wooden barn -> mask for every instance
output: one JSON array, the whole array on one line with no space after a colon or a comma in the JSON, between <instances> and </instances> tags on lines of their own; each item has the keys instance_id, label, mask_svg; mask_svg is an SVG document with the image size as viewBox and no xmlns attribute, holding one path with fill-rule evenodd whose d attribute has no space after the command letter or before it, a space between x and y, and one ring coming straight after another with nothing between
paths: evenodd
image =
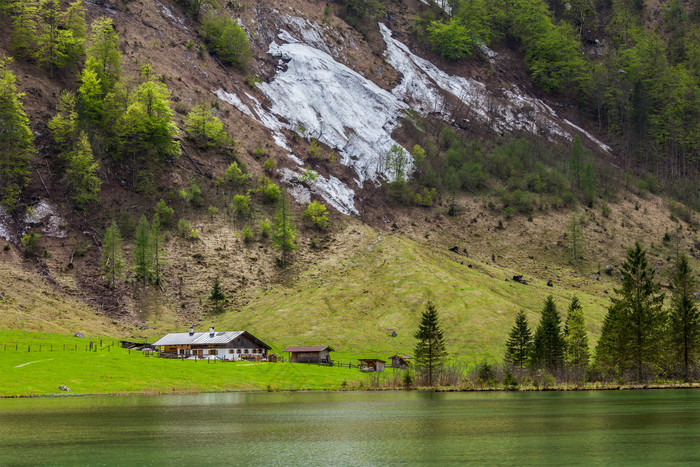
<instances>
[{"instance_id":1,"label":"wooden barn","mask_svg":"<svg viewBox=\"0 0 700 467\"><path fill-rule=\"evenodd\" d=\"M360 371L367 372L381 372L385 370L385 361L380 359L357 359L366 365Z\"/></svg>"},{"instance_id":2,"label":"wooden barn","mask_svg":"<svg viewBox=\"0 0 700 467\"><path fill-rule=\"evenodd\" d=\"M290 346L283 350L285 352L289 352L289 361L293 363L322 363L331 364L330 352L335 350L328 346Z\"/></svg>"},{"instance_id":3,"label":"wooden barn","mask_svg":"<svg viewBox=\"0 0 700 467\"><path fill-rule=\"evenodd\" d=\"M196 358L234 360L266 360L268 350L272 348L246 331L237 331L215 332L212 326L208 332L195 332L191 327L188 333L170 333L162 337L152 344L159 352L159 356L174 358Z\"/></svg>"},{"instance_id":4,"label":"wooden barn","mask_svg":"<svg viewBox=\"0 0 700 467\"><path fill-rule=\"evenodd\" d=\"M410 366L411 362L411 356L396 354L388 358L391 360L391 368L406 369Z\"/></svg>"}]
</instances>

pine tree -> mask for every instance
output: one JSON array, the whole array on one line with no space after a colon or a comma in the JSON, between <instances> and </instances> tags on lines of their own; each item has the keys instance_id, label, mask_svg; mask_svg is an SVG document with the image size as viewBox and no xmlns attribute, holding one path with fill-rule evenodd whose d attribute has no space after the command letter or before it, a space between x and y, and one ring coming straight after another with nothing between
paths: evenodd
<instances>
[{"instance_id":1,"label":"pine tree","mask_svg":"<svg viewBox=\"0 0 700 467\"><path fill-rule=\"evenodd\" d=\"M566 362L569 367L576 368L579 372L587 367L589 362L590 354L583 310L577 297L574 296L570 304L565 325L564 337L566 352Z\"/></svg>"},{"instance_id":2,"label":"pine tree","mask_svg":"<svg viewBox=\"0 0 700 467\"><path fill-rule=\"evenodd\" d=\"M550 294L545 301L541 316L541 320L535 332L531 360L531 364L535 367L541 367L553 371L562 367L565 350L565 344L561 329L561 319L556 307L553 297Z\"/></svg>"},{"instance_id":3,"label":"pine tree","mask_svg":"<svg viewBox=\"0 0 700 467\"><path fill-rule=\"evenodd\" d=\"M151 244L152 264L152 275L154 283L158 286L161 282L162 259L163 249L163 241L161 231L161 222L159 214L155 213L151 223L150 240Z\"/></svg>"},{"instance_id":4,"label":"pine tree","mask_svg":"<svg viewBox=\"0 0 700 467\"><path fill-rule=\"evenodd\" d=\"M283 189L280 197L275 215L275 220L273 230L272 244L277 250L282 252L281 263L282 267L286 266L288 253L298 248L296 245L296 229L293 216L289 208L288 203L286 190Z\"/></svg>"},{"instance_id":5,"label":"pine tree","mask_svg":"<svg viewBox=\"0 0 700 467\"><path fill-rule=\"evenodd\" d=\"M581 189L581 179L584 161L583 163L584 150L580 136L576 134L573 139L570 163L570 169L572 181L571 185Z\"/></svg>"},{"instance_id":6,"label":"pine tree","mask_svg":"<svg viewBox=\"0 0 700 467\"><path fill-rule=\"evenodd\" d=\"M69 153L67 163L66 171L64 179L72 191L72 197L79 209L84 209L88 204L98 200L101 182L97 174L99 167L93 156L92 149L85 132L81 132L74 150Z\"/></svg>"},{"instance_id":7,"label":"pine tree","mask_svg":"<svg viewBox=\"0 0 700 467\"><path fill-rule=\"evenodd\" d=\"M418 368L423 372L427 372L429 385L433 385L433 377L442 367L447 354L445 346L443 331L440 329L439 322L438 313L433 303L429 301L427 304L426 309L422 314L418 330L414 333L414 337L418 340L414 350L415 361Z\"/></svg>"},{"instance_id":8,"label":"pine tree","mask_svg":"<svg viewBox=\"0 0 700 467\"><path fill-rule=\"evenodd\" d=\"M211 296L210 294L209 300L213 302L217 312L220 312L224 302L225 302L226 298L221 288L219 278L217 277L212 287Z\"/></svg>"},{"instance_id":9,"label":"pine tree","mask_svg":"<svg viewBox=\"0 0 700 467\"><path fill-rule=\"evenodd\" d=\"M521 310L516 317L515 323L510 332L506 345L505 361L510 364L517 366L522 370L528 362L530 358L532 343L532 334L524 310Z\"/></svg>"},{"instance_id":10,"label":"pine tree","mask_svg":"<svg viewBox=\"0 0 700 467\"><path fill-rule=\"evenodd\" d=\"M109 279L112 288L115 286L116 280L121 274L123 270L122 245L122 239L116 222L114 220L106 230L102 243L103 248L101 264L100 264L103 275Z\"/></svg>"},{"instance_id":11,"label":"pine tree","mask_svg":"<svg viewBox=\"0 0 700 467\"><path fill-rule=\"evenodd\" d=\"M150 227L145 215L142 215L136 231L134 253L134 261L135 275L137 279L144 282L150 279L151 275L152 261L151 246L150 231Z\"/></svg>"},{"instance_id":12,"label":"pine tree","mask_svg":"<svg viewBox=\"0 0 700 467\"><path fill-rule=\"evenodd\" d=\"M118 34L110 18L102 17L95 20L91 25L91 30L90 45L87 50L87 58L85 64L85 68L94 72L101 85L102 96L103 98L113 87L120 77L121 69L121 53L119 50L119 39Z\"/></svg>"},{"instance_id":13,"label":"pine tree","mask_svg":"<svg viewBox=\"0 0 700 467\"><path fill-rule=\"evenodd\" d=\"M28 183L31 171L31 159L34 152L33 139L33 134L29 126L29 120L23 109L22 101L23 93L19 93L16 88L16 78L8 67L12 60L11 58L0 57L0 202L7 210L14 211L18 206L20 195Z\"/></svg>"},{"instance_id":14,"label":"pine tree","mask_svg":"<svg viewBox=\"0 0 700 467\"><path fill-rule=\"evenodd\" d=\"M664 296L658 292L659 286L654 280L655 270L647 265L646 252L637 241L634 248L627 250L627 257L621 268L623 277L621 289L614 289L617 297L613 297L604 324L596 353L596 360L611 369L624 370L631 369L636 371L638 380L641 381L644 373L644 367L658 363L662 348L665 316L662 311Z\"/></svg>"},{"instance_id":15,"label":"pine tree","mask_svg":"<svg viewBox=\"0 0 700 467\"><path fill-rule=\"evenodd\" d=\"M677 263L676 271L673 277L672 303L670 313L670 339L672 347L672 353L678 362L682 362L684 370L684 378L688 379L690 366L696 361L700 347L700 311L695 303L694 293L695 287L693 273L686 256L681 254Z\"/></svg>"},{"instance_id":16,"label":"pine tree","mask_svg":"<svg viewBox=\"0 0 700 467\"><path fill-rule=\"evenodd\" d=\"M20 59L28 59L33 58L36 46L37 32L37 8L36 3L32 0L17 0L15 7L15 13L13 16L13 25L12 40L11 44L14 56Z\"/></svg>"}]
</instances>

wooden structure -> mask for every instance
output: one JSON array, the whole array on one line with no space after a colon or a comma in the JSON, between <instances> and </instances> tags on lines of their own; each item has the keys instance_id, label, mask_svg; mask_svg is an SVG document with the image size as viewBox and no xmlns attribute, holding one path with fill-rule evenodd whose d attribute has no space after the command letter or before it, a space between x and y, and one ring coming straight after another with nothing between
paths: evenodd
<instances>
[{"instance_id":1,"label":"wooden structure","mask_svg":"<svg viewBox=\"0 0 700 467\"><path fill-rule=\"evenodd\" d=\"M379 372L384 371L385 367L385 361L380 359L357 359L366 365L361 371L366 372Z\"/></svg>"},{"instance_id":2,"label":"wooden structure","mask_svg":"<svg viewBox=\"0 0 700 467\"><path fill-rule=\"evenodd\" d=\"M191 327L188 333L171 333L162 337L152 344L158 350L159 356L167 358L197 358L210 359L267 361L267 351L272 348L246 331L215 332L212 326L208 332L195 332Z\"/></svg>"},{"instance_id":3,"label":"wooden structure","mask_svg":"<svg viewBox=\"0 0 700 467\"><path fill-rule=\"evenodd\" d=\"M411 356L396 354L388 358L391 360L391 368L406 369L410 366L411 362Z\"/></svg>"},{"instance_id":4,"label":"wooden structure","mask_svg":"<svg viewBox=\"0 0 700 467\"><path fill-rule=\"evenodd\" d=\"M290 346L283 350L285 352L289 352L289 361L292 363L315 363L332 364L332 361L330 357L330 352L335 350L328 346Z\"/></svg>"}]
</instances>

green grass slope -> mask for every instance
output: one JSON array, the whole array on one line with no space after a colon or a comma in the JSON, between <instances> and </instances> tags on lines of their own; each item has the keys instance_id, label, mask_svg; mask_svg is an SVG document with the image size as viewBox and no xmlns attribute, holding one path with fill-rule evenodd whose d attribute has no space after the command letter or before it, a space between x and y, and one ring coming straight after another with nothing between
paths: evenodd
<instances>
[{"instance_id":1,"label":"green grass slope","mask_svg":"<svg viewBox=\"0 0 700 467\"><path fill-rule=\"evenodd\" d=\"M334 358L346 361L360 357L387 357L397 352L411 354L416 341L412 336L428 300L432 300L438 308L449 351L455 361L467 363L485 359L499 362L502 358L505 340L518 310L524 308L533 329L539 320L539 311L546 296L553 293L564 320L569 300L575 293L582 302L592 343L597 342L608 299L603 291L605 284L588 281L585 291L547 287L546 282L534 279L528 286L512 281L513 271L471 259L442 249L438 250L401 237L383 234L377 238L365 232L363 240L369 244L363 251L339 264L323 261L300 275L293 283L263 291L242 312L231 312L211 319L218 329L245 329L274 346L277 352L288 345L329 344L337 350ZM395 330L397 337L390 337Z\"/></svg>"}]
</instances>

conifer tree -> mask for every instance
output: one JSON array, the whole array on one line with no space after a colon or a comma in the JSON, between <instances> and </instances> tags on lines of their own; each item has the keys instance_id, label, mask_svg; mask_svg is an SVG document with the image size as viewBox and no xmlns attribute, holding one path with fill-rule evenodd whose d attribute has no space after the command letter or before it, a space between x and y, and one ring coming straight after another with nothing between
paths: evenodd
<instances>
[{"instance_id":1,"label":"conifer tree","mask_svg":"<svg viewBox=\"0 0 700 467\"><path fill-rule=\"evenodd\" d=\"M34 152L33 135L29 125L29 120L23 109L22 101L23 93L19 93L16 88L16 78L8 67L12 60L11 58L0 57L0 203L7 209L11 211L17 208L20 195L28 183L30 177L31 159Z\"/></svg>"},{"instance_id":2,"label":"conifer tree","mask_svg":"<svg viewBox=\"0 0 700 467\"><path fill-rule=\"evenodd\" d=\"M13 16L13 26L11 46L14 56L19 59L29 59L33 58L36 46L37 30L37 8L36 3L32 0L17 0L15 4L15 12Z\"/></svg>"},{"instance_id":3,"label":"conifer tree","mask_svg":"<svg viewBox=\"0 0 700 467\"><path fill-rule=\"evenodd\" d=\"M579 372L587 367L590 356L587 332L585 326L585 320L582 307L578 298L574 296L570 304L565 325L564 337L566 352L566 362L569 367L577 369Z\"/></svg>"},{"instance_id":4,"label":"conifer tree","mask_svg":"<svg viewBox=\"0 0 700 467\"><path fill-rule=\"evenodd\" d=\"M520 310L516 317L515 323L510 332L506 345L505 361L515 366L517 366L522 370L529 361L531 352L532 342L532 334L524 310Z\"/></svg>"},{"instance_id":5,"label":"conifer tree","mask_svg":"<svg viewBox=\"0 0 700 467\"><path fill-rule=\"evenodd\" d=\"M289 209L286 190L283 189L280 197L275 215L275 220L273 230L272 244L277 250L282 252L281 263L282 267L286 266L288 253L298 248L296 245L296 228L291 210Z\"/></svg>"},{"instance_id":6,"label":"conifer tree","mask_svg":"<svg viewBox=\"0 0 700 467\"><path fill-rule=\"evenodd\" d=\"M634 247L627 251L627 257L622 266L622 287L614 290L617 296L613 297L604 324L596 353L597 361L611 369L623 370L634 369L640 382L644 373L644 367L658 363L664 339L663 330L665 319L662 309L664 295L659 293L659 286L654 280L655 270L648 265L645 251L638 241Z\"/></svg>"},{"instance_id":7,"label":"conifer tree","mask_svg":"<svg viewBox=\"0 0 700 467\"><path fill-rule=\"evenodd\" d=\"M63 28L62 24L60 24L60 0L39 0L38 16L40 20L38 31L38 44L36 56L40 65L48 68L52 77L54 68L61 68L66 62L66 58L64 42L72 40L72 33Z\"/></svg>"},{"instance_id":8,"label":"conifer tree","mask_svg":"<svg viewBox=\"0 0 700 467\"><path fill-rule=\"evenodd\" d=\"M91 147L85 132L81 132L74 150L69 153L64 179L72 191L72 197L79 209L84 209L89 203L97 201L101 182L97 175L99 165L94 159Z\"/></svg>"},{"instance_id":9,"label":"conifer tree","mask_svg":"<svg viewBox=\"0 0 700 467\"><path fill-rule=\"evenodd\" d=\"M78 91L80 98L81 108L81 115L93 124L100 124L102 120L105 110L103 87L97 73L93 70L87 67L81 72L80 85Z\"/></svg>"},{"instance_id":10,"label":"conifer tree","mask_svg":"<svg viewBox=\"0 0 700 467\"><path fill-rule=\"evenodd\" d=\"M150 227L145 215L142 215L136 230L134 253L134 269L136 278L143 282L149 280L151 276L152 260L151 248Z\"/></svg>"},{"instance_id":11,"label":"conifer tree","mask_svg":"<svg viewBox=\"0 0 700 467\"><path fill-rule=\"evenodd\" d=\"M161 230L161 222L159 214L155 213L151 225L150 239L151 243L152 265L152 277L155 284L160 285L161 281L163 246L163 240Z\"/></svg>"},{"instance_id":12,"label":"conifer tree","mask_svg":"<svg viewBox=\"0 0 700 467\"><path fill-rule=\"evenodd\" d=\"M545 301L541 316L541 320L535 332L531 360L531 364L535 367L541 367L553 371L562 367L565 349L565 344L561 329L561 319L553 298L550 294Z\"/></svg>"},{"instance_id":13,"label":"conifer tree","mask_svg":"<svg viewBox=\"0 0 700 467\"><path fill-rule=\"evenodd\" d=\"M433 385L433 379L442 367L447 354L445 346L443 331L440 329L439 322L438 313L433 303L429 301L427 304L426 309L422 314L420 323L418 329L414 334L414 338L418 340L414 350L415 361L418 368L423 372L427 372L429 385Z\"/></svg>"},{"instance_id":14,"label":"conifer tree","mask_svg":"<svg viewBox=\"0 0 700 467\"><path fill-rule=\"evenodd\" d=\"M110 18L102 17L95 20L91 25L90 45L87 50L87 56L85 68L94 72L101 86L102 98L111 90L120 77L121 69L121 53L119 49L119 39L118 34Z\"/></svg>"},{"instance_id":15,"label":"conifer tree","mask_svg":"<svg viewBox=\"0 0 700 467\"><path fill-rule=\"evenodd\" d=\"M78 124L78 114L76 109L75 94L67 90L63 90L60 95L57 107L58 113L47 123L55 143L60 152L62 158L66 158L71 149L75 146L80 136Z\"/></svg>"},{"instance_id":16,"label":"conifer tree","mask_svg":"<svg viewBox=\"0 0 700 467\"><path fill-rule=\"evenodd\" d=\"M86 9L81 0L76 0L70 4L62 17L66 34L63 39L62 44L66 58L66 65L77 64L85 52L85 42L87 35L87 26L85 18Z\"/></svg>"},{"instance_id":17,"label":"conifer tree","mask_svg":"<svg viewBox=\"0 0 700 467\"><path fill-rule=\"evenodd\" d=\"M670 339L672 347L672 354L676 361L682 363L685 380L689 375L689 368L697 359L700 348L700 311L695 303L694 293L695 283L692 270L685 255L681 255L677 263L676 271L673 277L672 305L670 311Z\"/></svg>"},{"instance_id":18,"label":"conifer tree","mask_svg":"<svg viewBox=\"0 0 700 467\"><path fill-rule=\"evenodd\" d=\"M122 240L117 223L113 219L106 231L102 243L103 248L101 264L100 264L103 275L108 278L112 288L115 287L116 279L121 276L123 269L122 244Z\"/></svg>"},{"instance_id":19,"label":"conifer tree","mask_svg":"<svg viewBox=\"0 0 700 467\"><path fill-rule=\"evenodd\" d=\"M222 306L226 299L225 295L222 290L220 284L219 278L217 277L212 287L212 290L210 295L209 300L214 303L214 306L217 312L221 311Z\"/></svg>"}]
</instances>

